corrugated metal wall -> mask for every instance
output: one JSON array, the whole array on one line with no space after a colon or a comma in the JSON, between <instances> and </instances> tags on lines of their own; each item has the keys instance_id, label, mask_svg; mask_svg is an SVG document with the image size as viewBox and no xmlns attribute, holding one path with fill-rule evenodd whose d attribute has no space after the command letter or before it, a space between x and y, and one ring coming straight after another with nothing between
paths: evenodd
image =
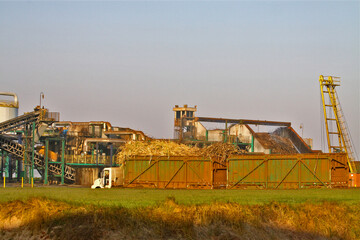
<instances>
[{"instance_id":1,"label":"corrugated metal wall","mask_svg":"<svg viewBox=\"0 0 360 240\"><path fill-rule=\"evenodd\" d=\"M209 159L194 157L136 157L125 161L124 170L124 187L130 187L173 188L239 188L281 189L298 188L321 187L346 187L348 183L348 168L345 154L301 154L287 155L261 154L259 155L245 155L233 156L224 163L213 162Z\"/></svg>"},{"instance_id":2,"label":"corrugated metal wall","mask_svg":"<svg viewBox=\"0 0 360 240\"><path fill-rule=\"evenodd\" d=\"M194 157L191 158L187 157L173 157L169 158L165 157L137 157L135 158L126 160L124 167L124 186L129 187L142 187L165 188L211 188L212 184L212 172L211 160Z\"/></svg>"},{"instance_id":3,"label":"corrugated metal wall","mask_svg":"<svg viewBox=\"0 0 360 240\"><path fill-rule=\"evenodd\" d=\"M344 187L347 186L348 167L346 161L346 154L296 154L294 155L258 155L229 158L228 177L228 188L266 188L275 189L280 188L284 189L293 188L323 187L328 186Z\"/></svg>"}]
</instances>

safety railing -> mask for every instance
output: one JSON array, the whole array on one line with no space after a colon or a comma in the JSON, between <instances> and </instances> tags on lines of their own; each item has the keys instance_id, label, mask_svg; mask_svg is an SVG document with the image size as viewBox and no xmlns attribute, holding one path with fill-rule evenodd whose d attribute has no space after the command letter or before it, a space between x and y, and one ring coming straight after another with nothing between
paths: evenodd
<instances>
[{"instance_id":1,"label":"safety railing","mask_svg":"<svg viewBox=\"0 0 360 240\"><path fill-rule=\"evenodd\" d=\"M111 165L111 161L110 156L102 155L97 155L99 156L93 155L65 155L65 160L66 164L83 165ZM113 158L113 164L115 163L114 156Z\"/></svg>"}]
</instances>

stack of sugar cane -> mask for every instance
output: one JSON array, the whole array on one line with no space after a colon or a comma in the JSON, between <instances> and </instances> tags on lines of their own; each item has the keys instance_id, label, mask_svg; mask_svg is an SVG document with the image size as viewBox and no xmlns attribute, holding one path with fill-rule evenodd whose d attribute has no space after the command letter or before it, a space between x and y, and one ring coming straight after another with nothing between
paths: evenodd
<instances>
[{"instance_id":1,"label":"stack of sugar cane","mask_svg":"<svg viewBox=\"0 0 360 240\"><path fill-rule=\"evenodd\" d=\"M127 143L121 147L116 155L116 159L118 163L122 163L126 158L130 158L136 156L168 156L166 157L175 156L195 156L209 158L213 161L218 161L222 162L227 160L230 155L243 154L241 153L247 152L231 144L225 143L216 143L209 146L203 148L199 148L195 146L189 146L187 145L169 141L153 140L155 141L131 141Z\"/></svg>"},{"instance_id":2,"label":"stack of sugar cane","mask_svg":"<svg viewBox=\"0 0 360 240\"><path fill-rule=\"evenodd\" d=\"M201 156L201 150L197 147L191 147L184 144L181 144L169 141L162 141L157 140L153 141L131 141L127 143L122 147L120 148L118 153L116 156L117 162L121 163L124 159L136 156L169 156L167 157L174 156Z\"/></svg>"},{"instance_id":3,"label":"stack of sugar cane","mask_svg":"<svg viewBox=\"0 0 360 240\"><path fill-rule=\"evenodd\" d=\"M232 144L226 143L217 143L210 145L202 149L202 156L210 158L213 161L218 161L223 162L227 160L229 156L234 155L236 155L246 153L246 151L240 149L236 146Z\"/></svg>"}]
</instances>

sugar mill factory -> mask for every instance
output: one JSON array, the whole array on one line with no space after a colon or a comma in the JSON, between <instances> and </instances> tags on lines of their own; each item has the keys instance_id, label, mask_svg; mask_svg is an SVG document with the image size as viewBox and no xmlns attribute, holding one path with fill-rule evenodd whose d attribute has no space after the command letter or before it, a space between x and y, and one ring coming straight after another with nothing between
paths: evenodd
<instances>
[{"instance_id":1,"label":"sugar mill factory","mask_svg":"<svg viewBox=\"0 0 360 240\"><path fill-rule=\"evenodd\" d=\"M353 146L335 89L340 83L338 78L320 76L323 110L329 153L312 149L312 139L301 137L292 127L290 122L262 120L236 119L197 116L197 106L177 105L173 106L174 118L174 139L153 139L140 130L115 126L105 121L74 122L70 121L60 121L60 113L50 111L38 105L31 113L18 114L19 100L15 93L0 92L0 153L1 163L0 168L2 181L10 183L41 184L73 184L91 186L95 182L95 187L115 187L182 188L186 189L197 188L211 189L220 188L232 189L237 188L274 189L322 187L360 187L360 163L356 161ZM264 132L257 131L259 126L270 129Z\"/></svg>"}]
</instances>

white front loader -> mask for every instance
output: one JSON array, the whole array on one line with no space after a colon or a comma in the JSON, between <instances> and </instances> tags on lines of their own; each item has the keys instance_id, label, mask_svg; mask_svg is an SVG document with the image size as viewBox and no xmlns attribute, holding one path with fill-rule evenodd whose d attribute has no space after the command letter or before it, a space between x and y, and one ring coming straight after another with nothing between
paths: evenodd
<instances>
[{"instance_id":1,"label":"white front loader","mask_svg":"<svg viewBox=\"0 0 360 240\"><path fill-rule=\"evenodd\" d=\"M100 178L96 179L91 187L92 189L99 188L105 188L118 187L123 185L123 176L124 176L123 172L123 168L121 165L120 167L116 167L104 168L101 174Z\"/></svg>"}]
</instances>

